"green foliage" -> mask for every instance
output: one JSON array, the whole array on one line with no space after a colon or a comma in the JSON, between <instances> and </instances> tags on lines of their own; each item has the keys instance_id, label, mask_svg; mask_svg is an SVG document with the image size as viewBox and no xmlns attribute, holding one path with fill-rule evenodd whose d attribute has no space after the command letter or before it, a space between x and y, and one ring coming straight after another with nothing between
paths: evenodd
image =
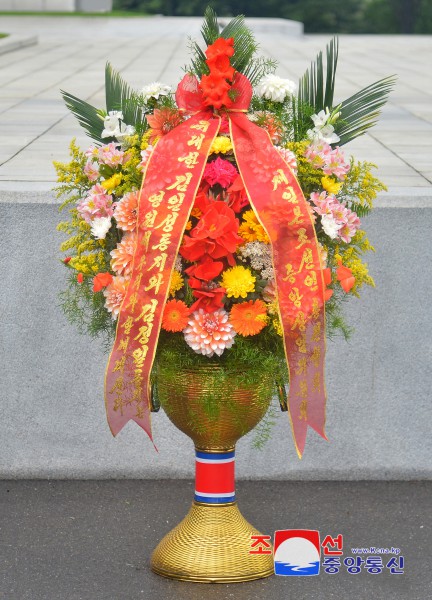
<instances>
[{"instance_id":1,"label":"green foliage","mask_svg":"<svg viewBox=\"0 0 432 600\"><path fill-rule=\"evenodd\" d=\"M299 81L298 92L299 106L306 104L313 108L315 113L319 112L327 107L329 108L333 106L335 79L338 57L338 38L333 38L326 47L326 75L324 79L323 54L321 50L317 56L315 62L311 63L310 67Z\"/></svg>"},{"instance_id":2,"label":"green foliage","mask_svg":"<svg viewBox=\"0 0 432 600\"><path fill-rule=\"evenodd\" d=\"M201 34L206 46L213 44L219 37L228 38L234 38L234 43L235 53L231 60L231 63L235 70L243 74L248 77L252 85L256 84L265 74L273 71L275 67L275 62L271 60L262 58L254 58L258 48L258 45L250 29L246 26L244 16L240 15L234 18L221 30L216 13L212 8L208 6L205 11L203 25L201 29ZM206 57L204 52L196 41L192 41L190 47L193 54L191 62L192 66L188 70L194 74L199 78L204 74L208 74L209 70L205 62Z\"/></svg>"},{"instance_id":3,"label":"green foliage","mask_svg":"<svg viewBox=\"0 0 432 600\"><path fill-rule=\"evenodd\" d=\"M258 424L253 431L252 447L258 450L262 450L271 437L272 429L276 423L276 421L278 414L279 408L272 403L263 418Z\"/></svg>"},{"instance_id":4,"label":"green foliage","mask_svg":"<svg viewBox=\"0 0 432 600\"><path fill-rule=\"evenodd\" d=\"M105 112L94 107L88 103L67 92L60 90L66 105L70 111L74 114L80 124L86 131L88 136L92 138L95 142L103 144L103 140L101 136L104 126L104 120Z\"/></svg>"},{"instance_id":5,"label":"green foliage","mask_svg":"<svg viewBox=\"0 0 432 600\"><path fill-rule=\"evenodd\" d=\"M115 322L105 307L105 299L102 292L94 293L92 287L92 278L85 278L82 284L77 283L76 274L74 270L68 280L68 285L65 291L61 292L59 296L60 301L60 305L68 321L75 326L80 334L87 334L94 338L101 338L107 352L112 346L114 340L115 330Z\"/></svg>"},{"instance_id":6,"label":"green foliage","mask_svg":"<svg viewBox=\"0 0 432 600\"><path fill-rule=\"evenodd\" d=\"M245 337L237 335L235 339L235 344L229 349L225 350L221 357L215 357L216 362L227 369L234 364L237 370L244 370L244 383L250 383L255 380L257 371L273 374L275 378L287 380L283 345L281 337L266 328L259 336ZM161 330L156 360L161 362L168 368L172 368L174 372L192 367L208 365L209 361L208 357L195 353L186 343L182 334L172 334Z\"/></svg>"},{"instance_id":7,"label":"green foliage","mask_svg":"<svg viewBox=\"0 0 432 600\"><path fill-rule=\"evenodd\" d=\"M123 114L123 121L128 125L133 125L139 134L143 133L146 127L146 122L144 113L139 102L139 95L134 92L117 71L113 69L112 65L108 62L105 68L105 82L106 108L107 112L112 111L121 111Z\"/></svg>"},{"instance_id":8,"label":"green foliage","mask_svg":"<svg viewBox=\"0 0 432 600\"><path fill-rule=\"evenodd\" d=\"M331 120L340 139L339 146L343 145L364 133L375 124L380 114L380 110L385 104L396 80L396 76L389 76L366 87L342 102L333 112L338 111L340 116ZM319 52L315 60L306 71L299 83L298 104L296 114L296 125L302 132L311 126L311 122L304 110L304 105L313 108L312 114L327 109L331 112L334 108L333 103L338 54L338 38L333 38L326 47L326 66L324 70L323 52Z\"/></svg>"},{"instance_id":9,"label":"green foliage","mask_svg":"<svg viewBox=\"0 0 432 600\"><path fill-rule=\"evenodd\" d=\"M339 120L335 124L335 131L339 135L340 139L339 145L341 146L363 134L376 123L380 114L380 109L386 104L388 97L396 82L396 76L389 76L374 83L361 90L341 103Z\"/></svg>"}]
</instances>

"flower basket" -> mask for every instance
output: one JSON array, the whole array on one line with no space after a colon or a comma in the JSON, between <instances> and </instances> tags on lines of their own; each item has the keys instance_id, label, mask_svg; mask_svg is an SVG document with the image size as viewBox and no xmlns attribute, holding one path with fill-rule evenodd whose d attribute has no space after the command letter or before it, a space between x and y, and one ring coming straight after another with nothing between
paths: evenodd
<instances>
[{"instance_id":1,"label":"flower basket","mask_svg":"<svg viewBox=\"0 0 432 600\"><path fill-rule=\"evenodd\" d=\"M234 492L234 448L237 440L261 422L262 441L268 437L266 415L275 392L282 410L288 413L296 451L301 458L309 426L326 439L324 365L326 336L342 333L346 338L351 330L343 318L342 305L350 296L358 296L363 285L374 285L362 256L373 249L360 225L384 185L373 175L373 164L345 158L342 146L371 128L395 81L392 77L376 82L336 105L333 101L338 51L337 39L328 44L326 67L320 54L297 85L274 74L276 64L256 56L257 46L242 17L234 18L221 32L214 11L207 9L202 32L205 45L192 44L192 63L174 93L169 86L155 82L136 92L108 64L106 71L106 110L98 109L64 91L64 100L94 142L85 153L72 142L70 164L56 163L59 184L56 189L71 217L58 227L68 237L61 245L70 280L60 299L67 317L83 332L102 337L111 351L106 374L105 397L109 427L115 436L130 419L138 423L152 440L151 413L161 405L172 422L194 441L197 454L197 474L194 504L186 519L161 541L152 558L152 569L162 575L195 581L238 581L267 576L273 571L269 556L250 556L251 536L258 534L239 514Z\"/></svg>"}]
</instances>

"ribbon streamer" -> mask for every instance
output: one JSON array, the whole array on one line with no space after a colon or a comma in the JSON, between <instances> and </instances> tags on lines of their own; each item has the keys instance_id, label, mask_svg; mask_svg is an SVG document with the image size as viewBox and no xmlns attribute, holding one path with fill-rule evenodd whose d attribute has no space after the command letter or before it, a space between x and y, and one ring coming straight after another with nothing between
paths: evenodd
<instances>
[{"instance_id":1,"label":"ribbon streamer","mask_svg":"<svg viewBox=\"0 0 432 600\"><path fill-rule=\"evenodd\" d=\"M115 436L129 419L137 422L151 438L149 381L174 264L213 141L218 133L221 119L204 106L198 79L187 74L178 86L176 98L179 109L193 115L159 141L148 163L140 196L136 244L131 280L119 314L115 343L107 367L105 390L106 405L110 429ZM324 363L325 343L324 285L319 248L309 206L293 173L272 144L268 134L245 116L252 96L252 88L247 78L236 72L233 86L235 101L227 113L236 162L252 207L270 239L276 281L278 305L284 345L290 376L288 407L297 454L301 457L305 444L308 424L324 438L325 404Z\"/></svg>"}]
</instances>

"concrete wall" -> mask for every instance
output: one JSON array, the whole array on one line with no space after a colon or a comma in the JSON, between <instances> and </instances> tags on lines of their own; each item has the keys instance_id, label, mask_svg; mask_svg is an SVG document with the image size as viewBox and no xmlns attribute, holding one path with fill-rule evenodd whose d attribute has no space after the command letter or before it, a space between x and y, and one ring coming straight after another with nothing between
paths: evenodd
<instances>
[{"instance_id":1,"label":"concrete wall","mask_svg":"<svg viewBox=\"0 0 432 600\"><path fill-rule=\"evenodd\" d=\"M116 439L112 438L105 420L103 396L103 379L106 359L97 342L78 335L65 320L58 306L57 294L65 282L64 268L59 262L58 246L61 236L54 230L59 218L57 208L46 192L21 194L0 191L0 271L0 351L1 363L0 476L7 478L111 478L190 477L193 472L193 450L191 442L171 425L161 412L153 417L155 439L160 453L155 452L145 434L135 424L129 424ZM361 300L352 299L347 312L357 331L348 345L342 340L329 343L327 366L328 397L327 443L310 430L303 460L299 461L294 450L287 415L279 412L272 438L263 451L253 450L247 438L238 445L238 478L335 479L407 479L428 478L431 474L431 363L432 323L430 305L432 290L430 273L432 208L421 198L401 202L401 198L388 198L386 203L364 222L377 251L368 262L377 282L377 289L364 292Z\"/></svg>"}]
</instances>

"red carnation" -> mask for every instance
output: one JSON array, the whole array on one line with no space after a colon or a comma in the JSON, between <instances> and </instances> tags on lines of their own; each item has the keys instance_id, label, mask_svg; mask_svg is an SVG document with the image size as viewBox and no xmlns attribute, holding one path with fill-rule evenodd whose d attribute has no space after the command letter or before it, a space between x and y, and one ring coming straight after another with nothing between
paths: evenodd
<instances>
[{"instance_id":1,"label":"red carnation","mask_svg":"<svg viewBox=\"0 0 432 600\"><path fill-rule=\"evenodd\" d=\"M212 186L218 184L227 189L236 179L238 175L238 171L232 164L232 163L219 157L207 164L204 171L203 178L206 181Z\"/></svg>"}]
</instances>

